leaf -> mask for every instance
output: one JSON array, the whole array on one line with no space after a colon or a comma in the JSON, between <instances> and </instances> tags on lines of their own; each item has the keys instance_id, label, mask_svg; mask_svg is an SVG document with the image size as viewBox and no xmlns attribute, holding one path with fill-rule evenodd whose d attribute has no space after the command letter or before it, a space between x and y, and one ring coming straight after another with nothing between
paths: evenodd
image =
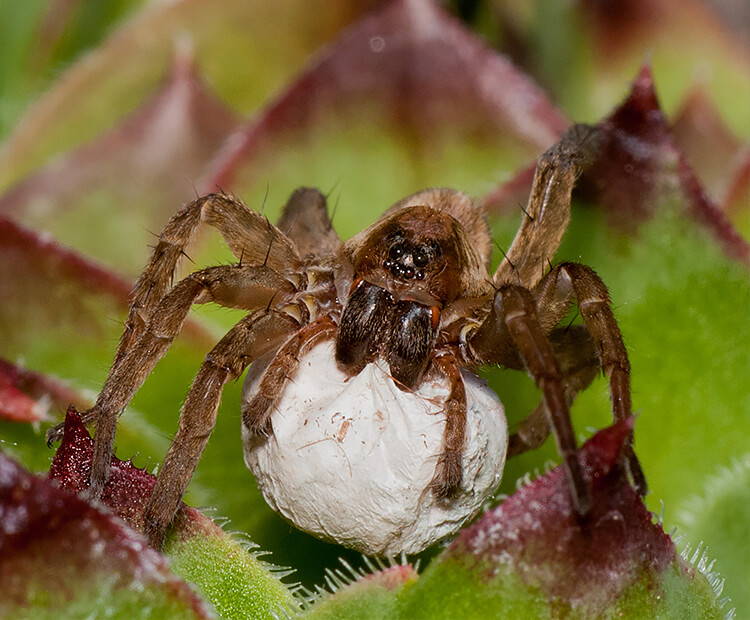
<instances>
[{"instance_id":1,"label":"leaf","mask_svg":"<svg viewBox=\"0 0 750 620\"><path fill-rule=\"evenodd\" d=\"M700 0L625 0L616 3L588 2L564 3L530 2L521 7L512 2L500 0L492 3L500 47L539 81L566 112L577 121L594 122L608 113L625 92L625 84L645 61L652 65L665 110L671 115L699 81L719 110L721 116L739 136L750 137L750 117L745 113L750 103L750 56L747 45L731 31L737 20L727 23L717 17L714 5Z\"/></svg>"},{"instance_id":2,"label":"leaf","mask_svg":"<svg viewBox=\"0 0 750 620\"><path fill-rule=\"evenodd\" d=\"M78 146L111 127L118 118L136 108L152 92L167 69L174 54L174 41L187 38L203 70L223 98L245 113L258 107L270 93L282 86L298 68L305 58L346 24L377 2L331 2L323 13L305 1L268 4L260 0L241 2L230 0L208 3L198 0L179 0L171 3L152 3L116 29L109 38L66 71L20 121L6 142L0 156L0 189L16 182L57 154Z\"/></svg>"},{"instance_id":3,"label":"leaf","mask_svg":"<svg viewBox=\"0 0 750 620\"><path fill-rule=\"evenodd\" d=\"M32 475L0 452L0 583L3 591L0 612L4 617L85 617L94 609L107 610L108 615L116 617L147 618L164 615L191 618L209 618L213 615L187 584L170 573L165 559L145 545L144 539L111 514L87 503L78 497L41 478Z\"/></svg>"},{"instance_id":4,"label":"leaf","mask_svg":"<svg viewBox=\"0 0 750 620\"><path fill-rule=\"evenodd\" d=\"M189 50L178 50L170 75L155 93L132 114L119 122L117 126L95 140L56 159L9 189L0 200L0 211L32 226L44 228L84 252L114 265L134 277L145 263L147 245L153 242L153 231L159 231L177 206L194 195L193 185L206 162L238 123L234 114L210 92L197 73ZM87 234L93 224L101 232L110 231L113 236L105 242L99 235ZM119 238L121 243L113 243L111 238Z\"/></svg>"},{"instance_id":5,"label":"leaf","mask_svg":"<svg viewBox=\"0 0 750 620\"><path fill-rule=\"evenodd\" d=\"M750 266L750 245L737 231L722 211L710 199L677 144L672 130L659 105L650 67L644 66L634 82L629 97L607 117L596 125L597 154L578 185L577 193L605 211L611 223L629 232L635 232L643 221L654 216L658 209L676 208L706 227L728 255ZM491 212L502 213L510 212L523 189L532 179L530 166L520 170L512 180L485 197L485 205Z\"/></svg>"},{"instance_id":6,"label":"leaf","mask_svg":"<svg viewBox=\"0 0 750 620\"><path fill-rule=\"evenodd\" d=\"M324 188L338 185L349 203L368 201L385 207L405 195L432 185L475 187L517 159L533 156L556 141L567 125L567 121L535 84L429 0L397 0L364 17L323 50L318 59L242 131L214 163L205 188L220 185L251 196L250 205L258 201L268 186L271 205L278 204L300 183L311 183ZM363 217L352 218L347 209L336 213L338 225L351 234L363 228Z\"/></svg>"},{"instance_id":7,"label":"leaf","mask_svg":"<svg viewBox=\"0 0 750 620\"><path fill-rule=\"evenodd\" d=\"M172 570L195 584L206 599L210 601L222 617L270 617L281 609L294 607L295 603L289 591L265 564L249 554L248 550L227 534L200 512L183 504L165 546L165 553L172 561ZM121 461L113 456L110 476L102 494L102 502L116 515L138 530L142 530L145 507L156 478L128 461ZM72 407L67 413L64 438L54 458L49 476L58 482L62 489L78 493L88 489L92 455L93 441L81 422L76 410ZM155 554L151 549L145 549L150 554Z\"/></svg>"},{"instance_id":8,"label":"leaf","mask_svg":"<svg viewBox=\"0 0 750 620\"><path fill-rule=\"evenodd\" d=\"M705 91L705 87L698 86L683 101L672 122L672 131L676 145L694 170L708 193L716 203L722 204L722 191L736 172L734 168L741 159L744 144L735 133L729 129Z\"/></svg>"},{"instance_id":9,"label":"leaf","mask_svg":"<svg viewBox=\"0 0 750 620\"><path fill-rule=\"evenodd\" d=\"M47 410L51 406L63 411L71 402L86 403L85 399L75 391L60 382L33 371L28 370L0 359L0 419L19 422L37 422L48 419Z\"/></svg>"}]
</instances>

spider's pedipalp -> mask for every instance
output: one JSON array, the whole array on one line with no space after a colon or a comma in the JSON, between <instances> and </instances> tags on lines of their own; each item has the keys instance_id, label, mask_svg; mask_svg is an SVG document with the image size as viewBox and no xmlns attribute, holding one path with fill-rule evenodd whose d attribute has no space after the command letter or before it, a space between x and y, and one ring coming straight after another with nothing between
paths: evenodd
<instances>
[{"instance_id":1,"label":"spider's pedipalp","mask_svg":"<svg viewBox=\"0 0 750 620\"><path fill-rule=\"evenodd\" d=\"M450 387L450 391L444 406L444 411L446 418L445 427L443 433L443 445L434 476L430 486L436 496L442 499L449 498L456 492L462 481L462 467L461 458L464 448L466 428L467 410L466 391L458 362L454 354L448 353L435 357L434 362L437 367L448 379Z\"/></svg>"}]
</instances>

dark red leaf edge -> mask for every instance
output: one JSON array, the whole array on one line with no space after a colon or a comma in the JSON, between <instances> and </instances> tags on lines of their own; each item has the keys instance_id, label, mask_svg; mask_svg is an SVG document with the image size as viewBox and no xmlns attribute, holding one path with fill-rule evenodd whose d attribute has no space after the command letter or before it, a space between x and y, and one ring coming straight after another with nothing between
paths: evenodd
<instances>
[{"instance_id":1,"label":"dark red leaf edge","mask_svg":"<svg viewBox=\"0 0 750 620\"><path fill-rule=\"evenodd\" d=\"M52 285L79 292L82 299L97 293L111 299L124 312L128 309L130 293L135 283L112 269L82 255L75 250L60 243L49 235L33 231L0 213L0 276L4 281L5 298L1 302L9 306L14 303L14 299L7 296L14 285L30 286L30 273L37 277L41 275ZM188 319L182 334L195 344L204 347L213 343L213 338L198 322ZM39 295L39 305L48 304L48 299ZM0 330L0 335L12 326L3 326ZM80 403L84 401L74 399L70 402ZM68 298L73 304L79 299Z\"/></svg>"},{"instance_id":2,"label":"dark red leaf edge","mask_svg":"<svg viewBox=\"0 0 750 620\"><path fill-rule=\"evenodd\" d=\"M676 144L671 127L660 107L650 66L644 65L633 83L630 95L611 115L597 124L599 150L593 163L582 176L576 192L586 200L604 210L613 225L635 233L639 224L653 216L655 207L664 203L665 192L674 192L675 185L683 198L681 203L687 214L706 229L728 256L750 267L750 245L734 227L723 211L710 199L690 165ZM525 193L520 189L527 181L529 189L534 164L521 168L512 179L484 197L483 202L489 213L501 214L518 208L518 197Z\"/></svg>"},{"instance_id":3,"label":"dark red leaf edge","mask_svg":"<svg viewBox=\"0 0 750 620\"><path fill-rule=\"evenodd\" d=\"M569 122L533 81L431 0L394 0L368 14L344 30L294 82L254 120L232 138L210 167L203 189L211 192L217 187L232 187L236 182L239 168L250 165L279 134L289 132L295 135L314 126L318 114L332 114L338 119L348 105L356 105L364 111L374 100L387 111L380 122L391 120L411 128L400 133L428 142L447 117L451 126L467 126L469 130L484 136L489 128L499 128L509 137L528 145L533 153L554 143Z\"/></svg>"},{"instance_id":4,"label":"dark red leaf edge","mask_svg":"<svg viewBox=\"0 0 750 620\"><path fill-rule=\"evenodd\" d=\"M18 253L19 262L24 265L44 263L44 270L55 273L61 279L72 281L83 290L94 290L110 296L125 308L133 283L111 270L90 260L46 235L31 231L3 214L0 214L0 257L7 262L12 252Z\"/></svg>"},{"instance_id":5,"label":"dark red leaf edge","mask_svg":"<svg viewBox=\"0 0 750 620\"><path fill-rule=\"evenodd\" d=\"M117 588L152 588L163 591L170 598L191 611L194 618L214 617L190 586L169 572L167 559L148 547L144 538L111 513L87 502L47 479L31 474L4 454L0 454L0 582L4 585L0 608L18 613L30 603L35 591L45 591L50 600L62 603L80 596L89 587L96 587L100 578Z\"/></svg>"},{"instance_id":6,"label":"dark red leaf edge","mask_svg":"<svg viewBox=\"0 0 750 620\"><path fill-rule=\"evenodd\" d=\"M73 389L63 383L45 375L22 367L0 358L0 420L19 422L36 422L48 419L48 410L52 407L64 411L70 403L76 403L79 407L88 405L88 400Z\"/></svg>"}]
</instances>

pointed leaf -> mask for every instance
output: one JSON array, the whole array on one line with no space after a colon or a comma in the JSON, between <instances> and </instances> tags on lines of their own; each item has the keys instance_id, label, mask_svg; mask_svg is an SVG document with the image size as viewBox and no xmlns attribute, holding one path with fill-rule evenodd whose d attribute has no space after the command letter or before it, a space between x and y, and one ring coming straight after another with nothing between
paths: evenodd
<instances>
[{"instance_id":1,"label":"pointed leaf","mask_svg":"<svg viewBox=\"0 0 750 620\"><path fill-rule=\"evenodd\" d=\"M593 497L592 512L582 521L572 503L565 473L560 466L516 493L461 534L442 555L431 564L416 584L400 593L401 618L483 617L488 618L569 616L579 618L605 617L720 618L724 616L708 581L680 559L672 543L637 496L617 462L622 442L633 422L627 420L595 435L582 449L579 457Z\"/></svg>"},{"instance_id":2,"label":"pointed leaf","mask_svg":"<svg viewBox=\"0 0 750 620\"><path fill-rule=\"evenodd\" d=\"M273 575L268 566L249 554L246 548L226 534L208 518L198 511L183 504L178 514L174 528L165 545L165 553L172 559L172 568L176 573L193 582L223 617L271 617L277 610L294 607L293 598L284 585ZM113 457L110 476L101 499L113 513L124 520L133 528L142 529L145 508L153 488L155 477L130 463ZM81 422L76 410L71 407L66 418L65 435L52 463L50 477L58 482L61 488L77 493L88 489L93 441Z\"/></svg>"},{"instance_id":3,"label":"pointed leaf","mask_svg":"<svg viewBox=\"0 0 750 620\"><path fill-rule=\"evenodd\" d=\"M10 214L30 225L44 228L84 252L117 266L134 277L145 263L148 244L153 243L153 233L158 231L181 203L194 196L194 183L205 162L217 149L238 122L234 114L215 98L199 77L189 51L180 51L177 56L168 79L146 102L114 128L91 142L58 158L11 188L0 199L0 212ZM120 240L119 244L88 233L92 225Z\"/></svg>"},{"instance_id":4,"label":"pointed leaf","mask_svg":"<svg viewBox=\"0 0 750 620\"><path fill-rule=\"evenodd\" d=\"M338 183L350 203L367 201L385 206L407 194L431 185L460 185L466 188L483 182L510 162L536 154L554 142L569 123L533 82L429 0L394 0L344 31L278 98L247 126L242 135L217 160L204 188L220 185L258 197L270 185L270 205L280 202L301 180L326 188ZM350 235L363 227L362 213L356 225L346 211L336 213L339 223Z\"/></svg>"},{"instance_id":5,"label":"pointed leaf","mask_svg":"<svg viewBox=\"0 0 750 620\"><path fill-rule=\"evenodd\" d=\"M165 559L145 545L145 540L110 513L93 506L76 496L41 478L32 475L0 452L0 583L3 593L0 603L0 614L4 617L78 617L98 609L118 617L149 618L156 615L191 618L208 618L213 615L187 584L170 573Z\"/></svg>"},{"instance_id":6,"label":"pointed leaf","mask_svg":"<svg viewBox=\"0 0 750 620\"><path fill-rule=\"evenodd\" d=\"M247 112L258 107L270 93L280 88L299 67L305 58L346 24L375 4L378 0L365 0L355 3L340 1L328 4L325 12L305 1L270 3L259 0L244 2L225 0L208 3L198 0L179 0L166 3L150 3L134 17L118 27L106 41L75 63L27 113L10 136L0 154L0 189L17 181L58 153L66 151L92 138L113 125L118 118L136 108L151 93L169 66L175 41L188 38L202 67L220 93L238 109Z\"/></svg>"}]
</instances>

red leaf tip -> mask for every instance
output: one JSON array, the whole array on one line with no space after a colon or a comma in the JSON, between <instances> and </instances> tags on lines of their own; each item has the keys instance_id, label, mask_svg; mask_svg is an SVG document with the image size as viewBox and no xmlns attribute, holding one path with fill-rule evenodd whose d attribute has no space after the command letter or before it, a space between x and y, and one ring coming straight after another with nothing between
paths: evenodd
<instances>
[{"instance_id":1,"label":"red leaf tip","mask_svg":"<svg viewBox=\"0 0 750 620\"><path fill-rule=\"evenodd\" d=\"M448 553L474 564L489 577L511 571L532 588L538 588L551 600L565 600L576 609L594 610L595 616L636 582L666 568L677 557L674 546L661 527L652 522L652 516L630 484L619 459L622 448L633 428L633 419L626 419L594 435L580 450L579 460L594 503L588 516L582 519L575 513L565 472L559 467L521 489L462 533L453 544Z\"/></svg>"}]
</instances>

